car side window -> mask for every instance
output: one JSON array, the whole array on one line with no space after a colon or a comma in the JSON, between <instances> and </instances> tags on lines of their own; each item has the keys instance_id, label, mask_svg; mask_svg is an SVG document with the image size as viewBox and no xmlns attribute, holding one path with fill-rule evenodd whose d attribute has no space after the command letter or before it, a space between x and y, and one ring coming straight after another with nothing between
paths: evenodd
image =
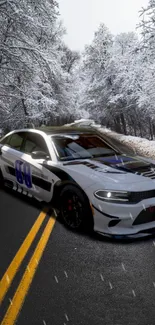
<instances>
[{"instance_id":1,"label":"car side window","mask_svg":"<svg viewBox=\"0 0 155 325\"><path fill-rule=\"evenodd\" d=\"M26 137L26 139L23 146L22 151L27 154L31 154L34 151L42 151L48 154L49 156L49 153L48 148L44 139L41 135L35 133L29 132L27 132Z\"/></svg>"},{"instance_id":2,"label":"car side window","mask_svg":"<svg viewBox=\"0 0 155 325\"><path fill-rule=\"evenodd\" d=\"M20 151L23 141L24 137L24 133L22 132L17 132L19 133L15 133L11 135L9 141L8 140L8 145L12 148L16 150L19 150Z\"/></svg>"},{"instance_id":3,"label":"car side window","mask_svg":"<svg viewBox=\"0 0 155 325\"><path fill-rule=\"evenodd\" d=\"M9 144L11 138L11 134L10 136L6 136L3 140L0 141L0 144L7 145Z\"/></svg>"}]
</instances>

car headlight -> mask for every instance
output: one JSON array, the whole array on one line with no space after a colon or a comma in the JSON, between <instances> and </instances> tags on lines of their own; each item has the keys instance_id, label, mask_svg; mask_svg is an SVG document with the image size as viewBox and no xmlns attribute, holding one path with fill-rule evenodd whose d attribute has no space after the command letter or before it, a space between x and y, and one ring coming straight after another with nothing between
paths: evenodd
<instances>
[{"instance_id":1,"label":"car headlight","mask_svg":"<svg viewBox=\"0 0 155 325\"><path fill-rule=\"evenodd\" d=\"M121 203L129 202L129 200L130 192L124 191L107 190L97 190L94 194L96 198L97 198L104 201L111 202L119 203L123 202Z\"/></svg>"}]
</instances>

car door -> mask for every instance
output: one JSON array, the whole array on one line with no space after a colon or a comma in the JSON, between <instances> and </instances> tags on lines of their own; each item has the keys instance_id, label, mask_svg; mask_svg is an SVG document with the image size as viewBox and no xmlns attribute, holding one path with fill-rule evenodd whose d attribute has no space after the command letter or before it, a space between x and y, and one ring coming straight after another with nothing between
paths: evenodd
<instances>
[{"instance_id":1,"label":"car door","mask_svg":"<svg viewBox=\"0 0 155 325\"><path fill-rule=\"evenodd\" d=\"M23 143L25 134L24 132L14 132L4 138L0 143L0 166L3 177L8 186L13 187L15 190L16 185L15 170L15 160L20 159L21 153L21 147Z\"/></svg>"},{"instance_id":2,"label":"car door","mask_svg":"<svg viewBox=\"0 0 155 325\"><path fill-rule=\"evenodd\" d=\"M36 133L34 132L18 132L14 133L6 139L1 142L1 147L0 164L3 176L9 186L18 191L26 195L32 196L36 198L41 201L42 200L48 202L51 200L53 193L53 187L56 181L59 180L57 176L53 175L48 169L43 166L45 159L32 159L32 151L41 151L46 153L50 160L51 159L49 151L45 140L42 135Z\"/></svg>"},{"instance_id":3,"label":"car door","mask_svg":"<svg viewBox=\"0 0 155 325\"><path fill-rule=\"evenodd\" d=\"M53 194L53 190L54 184L60 179L44 166L44 162L48 160L52 160L51 154L45 139L41 134L32 131L26 133L25 139L22 145L21 152L22 150L21 163L16 161L16 166L17 170L24 172L24 177L22 186L26 189L28 189L31 194L38 199L48 202L52 199ZM40 159L38 154L34 159L33 152L40 153ZM45 157L43 159L42 157L43 152ZM19 173L19 182L20 180L20 171ZM21 170L20 167L20 163L21 164ZM17 177L18 179L18 172Z\"/></svg>"}]
</instances>

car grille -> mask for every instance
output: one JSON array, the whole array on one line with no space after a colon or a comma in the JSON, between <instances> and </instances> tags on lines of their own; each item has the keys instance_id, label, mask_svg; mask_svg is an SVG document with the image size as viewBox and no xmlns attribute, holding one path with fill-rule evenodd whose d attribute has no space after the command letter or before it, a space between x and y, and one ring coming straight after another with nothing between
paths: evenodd
<instances>
[{"instance_id":1,"label":"car grille","mask_svg":"<svg viewBox=\"0 0 155 325\"><path fill-rule=\"evenodd\" d=\"M133 223L133 225L138 225L147 223L152 222L154 222L155 220L155 207L153 207L142 211L138 216Z\"/></svg>"},{"instance_id":2,"label":"car grille","mask_svg":"<svg viewBox=\"0 0 155 325\"><path fill-rule=\"evenodd\" d=\"M137 203L142 201L143 200L155 197L155 190L151 190L149 191L135 192L131 192L130 197L129 199L131 203Z\"/></svg>"}]
</instances>

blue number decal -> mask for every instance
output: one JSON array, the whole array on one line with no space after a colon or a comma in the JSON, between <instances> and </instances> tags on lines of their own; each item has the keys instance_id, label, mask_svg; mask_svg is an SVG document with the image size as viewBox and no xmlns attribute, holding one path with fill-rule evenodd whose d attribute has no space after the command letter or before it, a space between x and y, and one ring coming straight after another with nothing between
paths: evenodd
<instances>
[{"instance_id":1,"label":"blue number decal","mask_svg":"<svg viewBox=\"0 0 155 325\"><path fill-rule=\"evenodd\" d=\"M31 176L30 165L26 163L24 165L24 175L25 183L28 188L32 188L32 183Z\"/></svg>"},{"instance_id":2,"label":"blue number decal","mask_svg":"<svg viewBox=\"0 0 155 325\"><path fill-rule=\"evenodd\" d=\"M28 187L26 188L32 188L32 184L31 175L30 165L27 163L23 163L22 161L18 160L15 163L15 170L16 178L19 184L21 184L26 183L24 184Z\"/></svg>"},{"instance_id":3,"label":"blue number decal","mask_svg":"<svg viewBox=\"0 0 155 325\"><path fill-rule=\"evenodd\" d=\"M22 171L21 167L23 163L21 161L17 160L15 163L15 170L16 178L18 182L18 183L23 184L23 178Z\"/></svg>"}]
</instances>

